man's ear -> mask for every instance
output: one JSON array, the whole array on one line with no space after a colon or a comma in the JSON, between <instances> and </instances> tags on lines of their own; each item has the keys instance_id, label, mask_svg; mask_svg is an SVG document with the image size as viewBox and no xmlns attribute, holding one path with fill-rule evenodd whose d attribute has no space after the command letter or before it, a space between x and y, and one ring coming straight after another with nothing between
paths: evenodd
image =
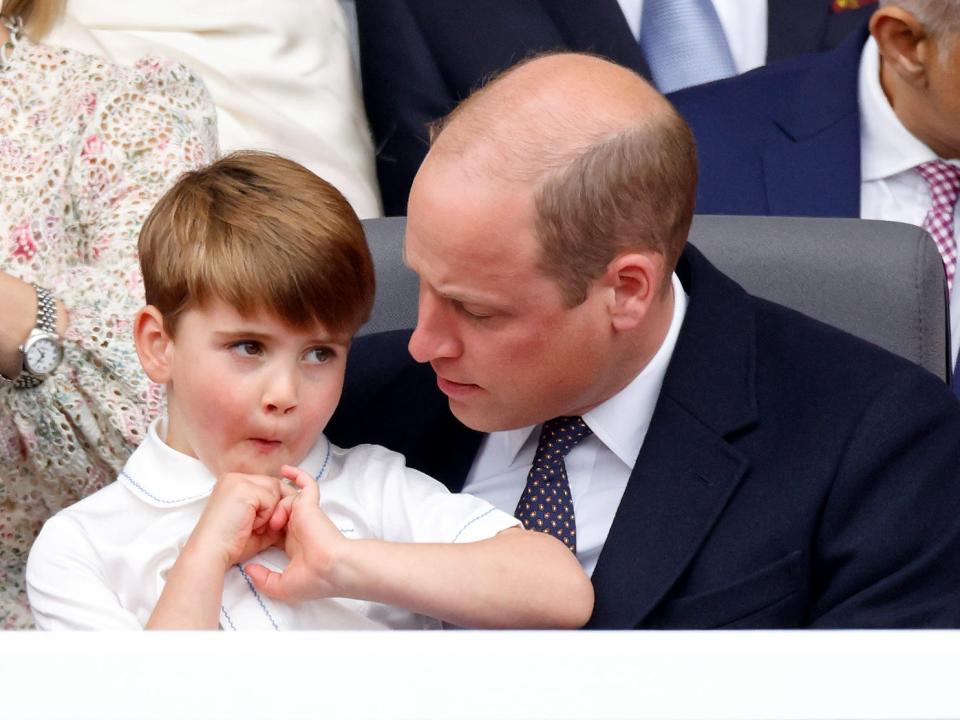
<instances>
[{"instance_id":1,"label":"man's ear","mask_svg":"<svg viewBox=\"0 0 960 720\"><path fill-rule=\"evenodd\" d=\"M664 269L663 256L658 253L631 252L618 255L609 263L601 281L605 285L612 291L609 309L614 329L621 331L632 330L642 323L663 285Z\"/></svg>"},{"instance_id":2,"label":"man's ear","mask_svg":"<svg viewBox=\"0 0 960 720\"><path fill-rule=\"evenodd\" d=\"M870 31L876 41L885 67L893 71L904 82L916 88L924 88L927 83L927 67L930 62L936 61L937 50L935 40L927 31L923 24L910 12L898 7L884 7L874 13L870 21Z\"/></svg>"},{"instance_id":3,"label":"man's ear","mask_svg":"<svg viewBox=\"0 0 960 720\"><path fill-rule=\"evenodd\" d=\"M160 384L166 384L170 378L169 360L173 345L172 339L166 332L162 315L155 306L147 305L138 312L134 321L134 341L141 364L148 377L154 382Z\"/></svg>"}]
</instances>

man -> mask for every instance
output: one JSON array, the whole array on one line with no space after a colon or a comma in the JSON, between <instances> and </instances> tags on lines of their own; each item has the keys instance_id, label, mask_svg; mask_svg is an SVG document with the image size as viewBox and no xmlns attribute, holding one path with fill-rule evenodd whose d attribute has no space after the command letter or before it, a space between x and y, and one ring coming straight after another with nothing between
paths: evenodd
<instances>
[{"instance_id":1,"label":"man","mask_svg":"<svg viewBox=\"0 0 960 720\"><path fill-rule=\"evenodd\" d=\"M517 514L526 526L564 538L592 577L597 601L589 627L952 627L960 624L960 407L944 385L912 364L779 306L750 297L685 243L693 209L696 162L690 131L664 98L633 72L589 55L551 55L522 64L471 97L443 124L413 185L405 244L405 259L421 279L416 331L367 336L354 342L343 404L328 431L336 443L378 442L406 454L409 464Z\"/></svg>"},{"instance_id":2,"label":"man","mask_svg":"<svg viewBox=\"0 0 960 720\"><path fill-rule=\"evenodd\" d=\"M386 215L404 215L411 182L428 148L426 124L446 114L484 79L534 52L561 48L599 53L652 78L646 55L648 40L641 19L655 0L463 0L375 0L356 3L365 105L377 146L378 174ZM734 72L743 72L774 60L832 48L876 8L876 0L712 0L734 61ZM689 19L674 19L673 24L688 28ZM687 57L703 55L703 51L686 53ZM667 5L677 5L680 0L667 0Z\"/></svg>"},{"instance_id":3,"label":"man","mask_svg":"<svg viewBox=\"0 0 960 720\"><path fill-rule=\"evenodd\" d=\"M770 66L740 77L678 93L671 98L696 134L701 171L696 209L702 213L852 217L900 221L926 227L937 242L951 287L955 271L957 226L953 219L960 178L960 3L951 0L885 0L866 26L831 53ZM951 291L951 337L960 339L960 293ZM951 353L956 364L958 347L955 339Z\"/></svg>"}]
</instances>

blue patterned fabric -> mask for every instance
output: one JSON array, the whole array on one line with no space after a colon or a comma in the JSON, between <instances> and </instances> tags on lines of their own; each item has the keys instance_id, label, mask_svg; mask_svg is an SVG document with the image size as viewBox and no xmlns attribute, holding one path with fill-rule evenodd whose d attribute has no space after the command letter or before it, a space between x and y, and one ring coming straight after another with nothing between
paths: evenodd
<instances>
[{"instance_id":1,"label":"blue patterned fabric","mask_svg":"<svg viewBox=\"0 0 960 720\"><path fill-rule=\"evenodd\" d=\"M656 85L661 92L666 93L735 75L737 70L718 16L711 0L645 0L641 15L640 43Z\"/></svg>"},{"instance_id":2,"label":"blue patterned fabric","mask_svg":"<svg viewBox=\"0 0 960 720\"><path fill-rule=\"evenodd\" d=\"M576 552L576 529L574 511L564 459L568 452L592 431L580 416L555 418L543 424L532 467L528 474L527 483L516 508L515 515L527 529L551 534L561 540L571 551Z\"/></svg>"}]
</instances>

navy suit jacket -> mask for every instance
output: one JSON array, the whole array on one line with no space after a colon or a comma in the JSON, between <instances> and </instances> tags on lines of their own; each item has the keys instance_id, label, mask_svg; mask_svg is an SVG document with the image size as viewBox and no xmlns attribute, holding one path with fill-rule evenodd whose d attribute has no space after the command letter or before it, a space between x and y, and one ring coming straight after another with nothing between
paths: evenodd
<instances>
[{"instance_id":1,"label":"navy suit jacket","mask_svg":"<svg viewBox=\"0 0 960 720\"><path fill-rule=\"evenodd\" d=\"M649 429L592 577L597 601L588 628L960 627L960 405L942 382L911 363L783 307L751 297L688 246L677 272L691 300ZM407 353L408 330L358 338L351 351L343 400L327 432L337 444L380 443L405 454L409 464L435 476L456 492L461 488L483 437L455 420L429 366L416 364Z\"/></svg>"},{"instance_id":2,"label":"navy suit jacket","mask_svg":"<svg viewBox=\"0 0 960 720\"><path fill-rule=\"evenodd\" d=\"M697 202L698 213L838 217L860 217L860 120L858 102L858 80L860 56L868 35L866 24L834 50L777 63L737 77L684 90L668 96L693 129L696 138L700 168Z\"/></svg>"},{"instance_id":3,"label":"navy suit jacket","mask_svg":"<svg viewBox=\"0 0 960 720\"><path fill-rule=\"evenodd\" d=\"M357 13L364 100L377 148L377 169L386 215L404 215L411 182L428 148L426 124L443 116L489 76L538 51L563 49L598 53L648 76L645 60L616 0L357 0ZM833 47L875 9L873 3L860 9L830 14L831 0L768 0L768 62Z\"/></svg>"}]
</instances>

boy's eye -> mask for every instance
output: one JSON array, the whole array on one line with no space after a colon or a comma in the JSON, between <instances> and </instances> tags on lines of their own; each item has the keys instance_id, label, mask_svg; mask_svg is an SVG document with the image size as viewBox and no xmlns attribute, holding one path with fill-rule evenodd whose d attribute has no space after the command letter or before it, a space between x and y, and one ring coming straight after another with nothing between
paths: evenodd
<instances>
[{"instance_id":1,"label":"boy's eye","mask_svg":"<svg viewBox=\"0 0 960 720\"><path fill-rule=\"evenodd\" d=\"M253 357L262 354L263 350L262 345L256 341L241 341L233 343L230 347L237 354L244 357Z\"/></svg>"},{"instance_id":2,"label":"boy's eye","mask_svg":"<svg viewBox=\"0 0 960 720\"><path fill-rule=\"evenodd\" d=\"M306 361L317 364L319 364L327 362L335 357L335 353L333 349L328 347L318 347L308 350L305 356Z\"/></svg>"}]
</instances>

